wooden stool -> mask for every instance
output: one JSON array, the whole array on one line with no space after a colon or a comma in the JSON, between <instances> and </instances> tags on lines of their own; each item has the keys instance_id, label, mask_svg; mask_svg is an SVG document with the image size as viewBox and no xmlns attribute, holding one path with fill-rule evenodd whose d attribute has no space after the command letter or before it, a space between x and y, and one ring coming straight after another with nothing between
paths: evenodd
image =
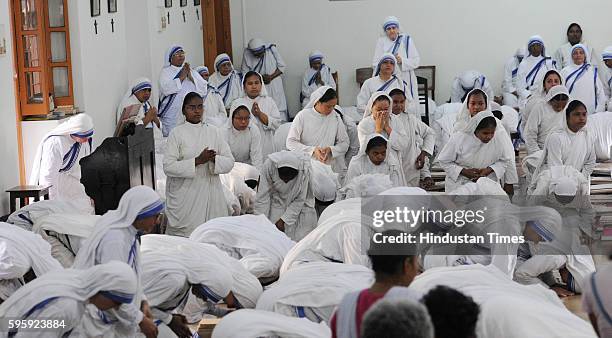
<instances>
[{"instance_id":1,"label":"wooden stool","mask_svg":"<svg viewBox=\"0 0 612 338\"><path fill-rule=\"evenodd\" d=\"M51 185L44 186L29 185L17 186L5 191L10 193L10 213L16 212L16 200L19 199L20 201L20 208L25 206L28 198L33 198L35 202L40 201L40 198L43 197L47 200L49 199L49 189Z\"/></svg>"}]
</instances>

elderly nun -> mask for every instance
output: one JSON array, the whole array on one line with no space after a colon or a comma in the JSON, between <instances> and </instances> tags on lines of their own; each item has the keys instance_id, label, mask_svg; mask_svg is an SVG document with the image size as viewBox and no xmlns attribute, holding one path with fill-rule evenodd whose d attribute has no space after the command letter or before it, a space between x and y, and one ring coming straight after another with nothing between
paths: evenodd
<instances>
[{"instance_id":1,"label":"elderly nun","mask_svg":"<svg viewBox=\"0 0 612 338\"><path fill-rule=\"evenodd\" d=\"M59 262L51 256L51 246L38 235L7 223L0 223L0 260L2 268L0 272L0 302L5 300L26 283L49 272L63 269Z\"/></svg>"},{"instance_id":2,"label":"elderly nun","mask_svg":"<svg viewBox=\"0 0 612 338\"><path fill-rule=\"evenodd\" d=\"M525 55L525 48L519 48L511 58L506 62L505 66L504 75L504 79L502 85L503 104L511 107L518 110L518 91L517 82L518 68Z\"/></svg>"},{"instance_id":3,"label":"elderly nun","mask_svg":"<svg viewBox=\"0 0 612 338\"><path fill-rule=\"evenodd\" d=\"M612 46L607 46L602 55L602 59L603 65L599 68L601 79L600 77L600 81L602 82L605 94L608 100L606 104L607 111L612 111L612 58Z\"/></svg>"},{"instance_id":4,"label":"elderly nun","mask_svg":"<svg viewBox=\"0 0 612 338\"><path fill-rule=\"evenodd\" d=\"M309 56L309 67L305 72L303 76L300 100L303 108L309 103L312 93L322 86L327 86L332 88L336 88L336 83L332 75L331 68L324 63L323 62L324 56L322 52L318 51L312 51Z\"/></svg>"},{"instance_id":5,"label":"elderly nun","mask_svg":"<svg viewBox=\"0 0 612 338\"><path fill-rule=\"evenodd\" d=\"M400 89L408 96L410 89L406 81L401 78L397 71L397 60L391 53L384 53L378 61L375 72L373 77L366 80L363 84L357 97L357 109L360 114L365 111L370 98L374 93L379 92L389 93L394 89ZM409 98L410 103L415 99Z\"/></svg>"},{"instance_id":6,"label":"elderly nun","mask_svg":"<svg viewBox=\"0 0 612 338\"><path fill-rule=\"evenodd\" d=\"M159 129L161 126L160 121L157 115L157 108L151 105L149 101L151 95L152 83L148 78L142 77L133 81L117 109L117 125L126 120L131 121L137 124L143 124L148 128L152 128L154 123Z\"/></svg>"},{"instance_id":7,"label":"elderly nun","mask_svg":"<svg viewBox=\"0 0 612 338\"><path fill-rule=\"evenodd\" d=\"M236 259L252 274L264 283L278 279L280 267L286 254L296 244L287 235L280 231L263 215L244 215L235 217L223 217L208 221L197 228L189 238L194 241L214 245Z\"/></svg>"},{"instance_id":8,"label":"elderly nun","mask_svg":"<svg viewBox=\"0 0 612 338\"><path fill-rule=\"evenodd\" d=\"M219 175L230 172L234 164L233 155L220 130L213 126L201 123L203 111L203 98L197 93L191 92L185 96L182 107L186 122L173 130L168 139L163 165L167 177L166 196L168 224L167 234L188 237L197 226L210 219L229 215L227 203L225 199L217 197L223 196L222 184Z\"/></svg>"},{"instance_id":9,"label":"elderly nun","mask_svg":"<svg viewBox=\"0 0 612 338\"><path fill-rule=\"evenodd\" d=\"M28 184L33 185L50 185L50 199L77 200L85 206L91 206L90 198L86 195L84 186L80 183L81 175L81 168L79 164L80 159L91 154L92 150L92 136L94 132L93 121L89 115L82 113L70 118L56 127L44 136L38 147L34 160Z\"/></svg>"},{"instance_id":10,"label":"elderly nun","mask_svg":"<svg viewBox=\"0 0 612 338\"><path fill-rule=\"evenodd\" d=\"M489 98L494 96L492 87L485 75L478 71L474 70L468 70L460 73L455 77L451 86L451 102L463 102L469 92L475 89L479 89L485 92Z\"/></svg>"},{"instance_id":11,"label":"elderly nun","mask_svg":"<svg viewBox=\"0 0 612 338\"><path fill-rule=\"evenodd\" d=\"M527 43L527 54L521 62L518 69L517 82L517 86L519 97L519 107L524 106L524 102L535 89L542 78L548 70L557 69L555 60L554 62L551 57L547 56L543 39L538 34L530 38Z\"/></svg>"},{"instance_id":12,"label":"elderly nun","mask_svg":"<svg viewBox=\"0 0 612 338\"><path fill-rule=\"evenodd\" d=\"M286 233L288 237L297 242L316 227L317 218L314 206L314 198L311 186L311 161L309 157L299 152L281 151L268 156L264 164L255 204L255 214L265 215L268 219L276 225L278 229Z\"/></svg>"},{"instance_id":13,"label":"elderly nun","mask_svg":"<svg viewBox=\"0 0 612 338\"><path fill-rule=\"evenodd\" d=\"M380 68L380 61L384 55L391 55L397 63L398 71L401 80L405 82L407 87L404 91L411 101L418 98L418 88L415 70L420 66L420 57L415 45L414 41L409 35L400 33L400 24L399 19L393 16L389 16L385 20L382 26L384 36L379 37L376 44L374 55L372 63L374 69Z\"/></svg>"},{"instance_id":14,"label":"elderly nun","mask_svg":"<svg viewBox=\"0 0 612 338\"><path fill-rule=\"evenodd\" d=\"M349 147L349 139L346 128L341 116L334 109L337 104L337 94L335 90L327 86L322 86L311 95L310 101L303 110L298 113L291 125L288 136L286 140L286 146L288 150L302 152L310 157L322 163L329 164L334 172L340 174L342 180L346 170L345 155Z\"/></svg>"},{"instance_id":15,"label":"elderly nun","mask_svg":"<svg viewBox=\"0 0 612 338\"><path fill-rule=\"evenodd\" d=\"M158 115L162 123L162 131L163 137L168 137L172 129L180 123L181 105L183 98L187 93L196 91L201 95L205 95L207 89L206 82L195 69L191 69L190 64L185 61L185 52L182 46L172 45L166 52L164 62L164 66L160 74L160 99Z\"/></svg>"},{"instance_id":16,"label":"elderly nun","mask_svg":"<svg viewBox=\"0 0 612 338\"><path fill-rule=\"evenodd\" d=\"M106 335L112 332L121 337L131 337L137 332L138 328L148 337L155 337L157 329L149 315L149 309L146 299L143 295L141 280L142 270L140 248L140 238L142 234L150 233L158 223L159 215L164 209L164 205L158 194L150 188L145 186L137 186L127 190L121 198L117 209L109 211L97 221L91 234L81 245L74 262L73 268L84 269L97 265L115 261L127 263L137 276L138 288L133 300L128 304L124 304L118 310L103 311L90 307L84 316L79 330L82 334L99 335Z\"/></svg>"},{"instance_id":17,"label":"elderly nun","mask_svg":"<svg viewBox=\"0 0 612 338\"><path fill-rule=\"evenodd\" d=\"M250 124L256 126L259 130L262 140L261 139L262 155L264 158L276 150L274 143L274 136L277 129L281 126L282 122L281 114L274 100L268 94L267 87L261 74L253 71L248 71L244 76L242 80L243 96L234 101L233 105L238 106L243 105L247 107L251 113Z\"/></svg>"},{"instance_id":18,"label":"elderly nun","mask_svg":"<svg viewBox=\"0 0 612 338\"><path fill-rule=\"evenodd\" d=\"M279 52L276 44L267 44L262 40L258 38L254 38L249 41L248 46L244 51L242 65L241 69L243 74L252 71L262 74L263 82L269 89L269 94L276 104L280 113L281 120L287 122L289 118L285 94L281 75L286 72L286 64Z\"/></svg>"},{"instance_id":19,"label":"elderly nun","mask_svg":"<svg viewBox=\"0 0 612 338\"><path fill-rule=\"evenodd\" d=\"M131 302L138 290L136 275L127 264L120 262L111 262L91 267L83 270L70 269L49 273L29 283L16 292L13 296L0 305L0 317L18 320L28 320L44 322L49 319L61 324L55 329L28 329L20 330L16 328L0 334L3 337L68 337L79 324L88 304L101 311L110 310Z\"/></svg>"},{"instance_id":20,"label":"elderly nun","mask_svg":"<svg viewBox=\"0 0 612 338\"><path fill-rule=\"evenodd\" d=\"M217 56L214 63L215 71L209 78L209 83L217 89L221 96L226 110L229 109L233 101L243 95L242 88L242 76L234 68L230 56L224 53Z\"/></svg>"},{"instance_id":21,"label":"elderly nun","mask_svg":"<svg viewBox=\"0 0 612 338\"><path fill-rule=\"evenodd\" d=\"M254 123L250 123L252 114L248 106L240 104L240 102L235 101L230 110L230 118L227 123L223 126L221 130L225 140L229 146L236 162L244 163L252 165L258 168L262 168L263 162L261 139L261 135L259 129Z\"/></svg>"},{"instance_id":22,"label":"elderly nun","mask_svg":"<svg viewBox=\"0 0 612 338\"><path fill-rule=\"evenodd\" d=\"M587 47L581 44L576 44L571 49L571 53L572 61L569 65L562 69L561 73L565 80L566 85L572 97L581 101L587 106L587 112L591 114L604 111L607 99L605 93L602 83L599 77L598 67L593 65L588 62L590 56Z\"/></svg>"}]
</instances>

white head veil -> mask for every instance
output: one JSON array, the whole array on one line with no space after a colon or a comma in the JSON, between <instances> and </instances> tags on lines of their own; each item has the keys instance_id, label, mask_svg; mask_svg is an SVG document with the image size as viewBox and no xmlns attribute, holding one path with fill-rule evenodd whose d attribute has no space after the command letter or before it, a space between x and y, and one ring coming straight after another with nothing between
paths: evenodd
<instances>
[{"instance_id":1,"label":"white head veil","mask_svg":"<svg viewBox=\"0 0 612 338\"><path fill-rule=\"evenodd\" d=\"M121 102L117 109L117 117L121 116L122 113L129 98L137 92L141 90L152 89L152 81L145 77L140 77L131 82L130 86L125 93Z\"/></svg>"},{"instance_id":2,"label":"white head veil","mask_svg":"<svg viewBox=\"0 0 612 338\"><path fill-rule=\"evenodd\" d=\"M17 291L0 305L0 314L2 318L12 317L20 319L35 306L46 300L56 297L67 297L84 303L90 298L100 292L106 297L122 303L130 303L137 290L137 279L131 268L125 263L113 261L106 264L97 265L84 270L68 269L49 273L30 282Z\"/></svg>"},{"instance_id":3,"label":"white head veil","mask_svg":"<svg viewBox=\"0 0 612 338\"><path fill-rule=\"evenodd\" d=\"M173 56L177 53L181 51L184 51L183 47L179 45L173 45L169 47L165 53L164 66L165 67L173 66L171 64L172 55ZM178 67L182 67L184 65L182 65Z\"/></svg>"},{"instance_id":4,"label":"white head veil","mask_svg":"<svg viewBox=\"0 0 612 338\"><path fill-rule=\"evenodd\" d=\"M585 60L583 64L579 65L576 65L574 62L572 57L572 64L573 64L577 66L581 66L585 64L588 64L588 60L590 59L590 54L589 50L586 46L581 43L579 43L571 47L570 54L571 57L576 49L582 49L585 55Z\"/></svg>"},{"instance_id":5,"label":"white head veil","mask_svg":"<svg viewBox=\"0 0 612 338\"><path fill-rule=\"evenodd\" d=\"M264 82L263 77L260 73L252 71L255 73L259 76L261 84L261 90L259 96L264 97L268 96L268 92L266 86ZM247 90L244 90L246 79L247 77L245 73L242 79L242 83L243 93L245 97L247 96L246 91Z\"/></svg>"},{"instance_id":6,"label":"white head veil","mask_svg":"<svg viewBox=\"0 0 612 338\"><path fill-rule=\"evenodd\" d=\"M317 89L311 94L310 99L306 106L303 108L306 109L314 108L315 104L320 100L327 91L328 89L335 89L329 86L322 86Z\"/></svg>"},{"instance_id":7,"label":"white head veil","mask_svg":"<svg viewBox=\"0 0 612 338\"><path fill-rule=\"evenodd\" d=\"M364 112L363 119L367 117L372 115L372 112L374 104L379 97L383 96L387 98L390 105L389 112L391 115L391 106L393 101L391 97L385 92L381 91L378 91L373 93L369 100L365 110Z\"/></svg>"}]
</instances>

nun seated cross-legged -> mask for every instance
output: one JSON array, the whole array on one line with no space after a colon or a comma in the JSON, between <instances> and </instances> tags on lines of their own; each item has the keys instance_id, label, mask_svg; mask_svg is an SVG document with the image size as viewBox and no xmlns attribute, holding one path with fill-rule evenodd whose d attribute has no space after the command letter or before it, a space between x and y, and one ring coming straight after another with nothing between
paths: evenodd
<instances>
[{"instance_id":1,"label":"nun seated cross-legged","mask_svg":"<svg viewBox=\"0 0 612 338\"><path fill-rule=\"evenodd\" d=\"M173 128L179 124L181 112L181 104L185 95L191 92L197 92L201 95L205 95L207 89L206 82L195 69L191 69L190 64L185 61L185 52L182 46L173 45L166 51L164 62L164 67L160 74L160 96L158 116L162 123L162 131L163 137L168 137Z\"/></svg>"},{"instance_id":2,"label":"nun seated cross-legged","mask_svg":"<svg viewBox=\"0 0 612 338\"><path fill-rule=\"evenodd\" d=\"M397 63L399 78L406 83L407 87L404 91L411 101L418 99L418 95L417 80L415 71L420 65L420 57L414 41L410 35L400 32L400 23L397 17L389 16L385 20L382 26L384 36L378 37L372 63L374 69L380 66L380 61L384 54L388 54L392 56L395 62Z\"/></svg>"},{"instance_id":3,"label":"nun seated cross-legged","mask_svg":"<svg viewBox=\"0 0 612 338\"><path fill-rule=\"evenodd\" d=\"M16 328L5 331L7 327L3 327L0 337L13 337L18 338L39 337L43 338L62 337L68 337L80 323L86 310L86 305L90 304L100 311L116 309L124 304L131 302L138 290L137 278L131 268L124 262L113 261L81 270L71 269L51 272L25 285L12 296L0 305L0 318L44 322L51 321L58 326L54 328Z\"/></svg>"},{"instance_id":4,"label":"nun seated cross-legged","mask_svg":"<svg viewBox=\"0 0 612 338\"><path fill-rule=\"evenodd\" d=\"M345 125L341 117L334 109L337 104L337 94L335 90L327 86L322 86L311 95L310 100L303 110L296 115L291 125L286 142L286 146L288 150L302 152L316 160L326 164L330 164L334 172L340 174L340 181L342 181L346 172L346 168L345 155L349 147L349 140Z\"/></svg>"},{"instance_id":5,"label":"nun seated cross-legged","mask_svg":"<svg viewBox=\"0 0 612 338\"><path fill-rule=\"evenodd\" d=\"M281 151L268 156L264 164L259 187L257 192L255 208L255 214L265 215L280 230L286 233L288 237L295 241L300 240L316 227L317 219L314 207L314 198L311 186L311 160L309 156L299 152Z\"/></svg>"},{"instance_id":6,"label":"nun seated cross-legged","mask_svg":"<svg viewBox=\"0 0 612 338\"><path fill-rule=\"evenodd\" d=\"M470 119L462 131L455 132L438 157L440 164L446 173L445 190L450 192L469 182L474 182L481 177L488 177L498 182L502 179L510 162L514 165L514 151L510 152L504 144L506 134L498 134L498 120L488 111L482 111Z\"/></svg>"},{"instance_id":7,"label":"nun seated cross-legged","mask_svg":"<svg viewBox=\"0 0 612 338\"><path fill-rule=\"evenodd\" d=\"M185 96L182 109L186 119L185 123L176 127L168 138L166 152L164 156L164 170L167 176L166 196L168 224L167 234L186 237L200 224L216 217L230 216L226 200L218 197L223 196L223 188L219 175L230 172L234 164L233 155L220 130L215 127L202 122L203 108L203 99L198 93L192 92Z\"/></svg>"},{"instance_id":8,"label":"nun seated cross-legged","mask_svg":"<svg viewBox=\"0 0 612 338\"><path fill-rule=\"evenodd\" d=\"M0 302L5 300L21 287L33 279L41 276L52 271L61 271L63 268L58 261L51 256L51 247L41 236L7 223L0 223L0 260L2 268L0 271Z\"/></svg>"},{"instance_id":9,"label":"nun seated cross-legged","mask_svg":"<svg viewBox=\"0 0 612 338\"><path fill-rule=\"evenodd\" d=\"M239 106L243 105L247 107L251 113L250 124L258 128L261 136L262 155L264 159L270 154L279 150L275 148L274 141L275 132L281 125L282 121L280 113L276 103L268 93L267 87L264 83L262 75L254 71L250 71L243 75L242 84L244 92L242 96L233 102L232 106Z\"/></svg>"},{"instance_id":10,"label":"nun seated cross-legged","mask_svg":"<svg viewBox=\"0 0 612 338\"><path fill-rule=\"evenodd\" d=\"M306 318L316 323L324 322L328 323L336 306L340 303L343 296L349 292L363 289L371 285L374 279L374 275L371 269L359 265L325 262L310 262L295 267L282 274L278 281L261 295L257 303L256 309L274 312L291 317Z\"/></svg>"},{"instance_id":11,"label":"nun seated cross-legged","mask_svg":"<svg viewBox=\"0 0 612 338\"><path fill-rule=\"evenodd\" d=\"M89 115L82 113L70 118L56 127L44 136L38 147L34 160L28 184L33 185L51 185L49 191L50 199L61 199L77 201L87 207L93 209L90 198L86 195L84 186L80 183L81 175L80 159L91 154L92 150L92 137L94 133L93 121Z\"/></svg>"},{"instance_id":12,"label":"nun seated cross-legged","mask_svg":"<svg viewBox=\"0 0 612 338\"><path fill-rule=\"evenodd\" d=\"M224 217L211 220L201 225L191 234L190 239L197 242L213 245L239 261L247 270L265 284L278 278L279 270L287 253L295 244L289 237L279 230L263 215L242 215L244 216Z\"/></svg>"}]
</instances>

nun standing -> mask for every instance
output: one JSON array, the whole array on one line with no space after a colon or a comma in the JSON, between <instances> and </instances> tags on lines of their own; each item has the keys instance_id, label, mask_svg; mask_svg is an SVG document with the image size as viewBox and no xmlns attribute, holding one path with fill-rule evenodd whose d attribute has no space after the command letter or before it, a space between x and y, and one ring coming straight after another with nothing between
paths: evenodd
<instances>
[{"instance_id":1,"label":"nun standing","mask_svg":"<svg viewBox=\"0 0 612 338\"><path fill-rule=\"evenodd\" d=\"M331 165L334 172L340 174L342 180L346 170L345 155L349 147L349 140L344 123L340 115L336 113L335 108L337 101L337 94L335 90L327 86L323 86L316 90L310 97L310 101L303 110L296 115L289 131L286 143L287 149L291 151L300 151L320 162Z\"/></svg>"},{"instance_id":2,"label":"nun standing","mask_svg":"<svg viewBox=\"0 0 612 338\"><path fill-rule=\"evenodd\" d=\"M564 68L561 73L565 80L566 85L572 97L581 101L586 105L588 114L592 114L596 112L601 112L605 110L606 98L603 86L599 78L598 68L588 63L590 57L587 47L581 44L576 44L571 49L571 64Z\"/></svg>"},{"instance_id":3,"label":"nun standing","mask_svg":"<svg viewBox=\"0 0 612 338\"><path fill-rule=\"evenodd\" d=\"M548 70L557 69L555 61L550 57L546 56L546 50L543 40L538 34L530 38L527 43L527 55L521 62L518 69L517 86L519 97L519 107L524 106L526 100L536 88Z\"/></svg>"},{"instance_id":4,"label":"nun standing","mask_svg":"<svg viewBox=\"0 0 612 338\"><path fill-rule=\"evenodd\" d=\"M228 54L223 53L216 57L214 66L216 71L210 76L209 81L210 84L215 87L221 96L226 110L230 108L233 101L243 95L242 88L242 79L241 74L236 71Z\"/></svg>"},{"instance_id":5,"label":"nun standing","mask_svg":"<svg viewBox=\"0 0 612 338\"><path fill-rule=\"evenodd\" d=\"M29 185L50 185L50 199L58 199L77 200L85 206L91 206L90 199L85 192L85 187L80 183L81 175L80 159L91 154L92 150L92 138L94 131L93 121L89 115L83 113L70 118L45 135L38 147L29 181Z\"/></svg>"},{"instance_id":6,"label":"nun standing","mask_svg":"<svg viewBox=\"0 0 612 338\"><path fill-rule=\"evenodd\" d=\"M309 56L309 67L305 72L303 76L301 94L300 100L303 108L309 103L311 94L322 86L328 86L332 88L336 88L336 84L331 72L331 68L324 63L323 64L324 55L319 51L312 51Z\"/></svg>"},{"instance_id":7,"label":"nun standing","mask_svg":"<svg viewBox=\"0 0 612 338\"><path fill-rule=\"evenodd\" d=\"M191 69L189 63L185 62L185 52L182 46L173 45L166 51L164 62L164 67L160 74L160 96L159 111L158 115L162 123L162 133L164 137L168 137L172 129L179 123L181 112L181 105L183 98L187 93L195 91L202 95L206 95L206 83L196 71Z\"/></svg>"},{"instance_id":8,"label":"nun standing","mask_svg":"<svg viewBox=\"0 0 612 338\"><path fill-rule=\"evenodd\" d=\"M373 59L372 64L375 69L379 66L381 58L386 54L391 54L396 61L398 66L401 79L407 83L408 89L404 91L411 101L418 98L418 86L415 71L420 65L420 57L413 40L409 35L400 33L400 24L399 19L393 16L389 16L385 20L382 27L385 35L378 38Z\"/></svg>"},{"instance_id":9,"label":"nun standing","mask_svg":"<svg viewBox=\"0 0 612 338\"><path fill-rule=\"evenodd\" d=\"M254 71L262 75L264 84L268 86L270 95L275 101L283 121L288 121L289 119L285 94L281 75L286 71L286 65L275 44L267 44L262 40L258 38L254 38L249 41L248 48L244 50L243 61L241 69L243 74L249 71Z\"/></svg>"}]
</instances>

